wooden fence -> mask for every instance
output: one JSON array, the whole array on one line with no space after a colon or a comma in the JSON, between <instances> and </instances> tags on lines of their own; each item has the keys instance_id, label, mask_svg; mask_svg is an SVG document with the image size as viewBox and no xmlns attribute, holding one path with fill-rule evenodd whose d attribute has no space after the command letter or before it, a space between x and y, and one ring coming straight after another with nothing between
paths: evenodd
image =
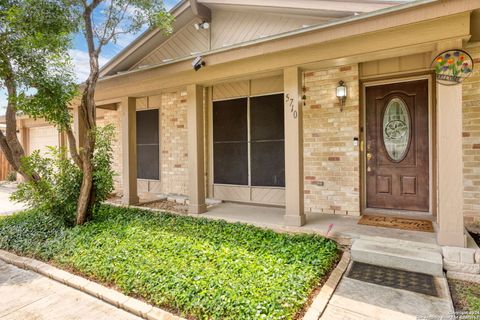
<instances>
[{"instance_id":1,"label":"wooden fence","mask_svg":"<svg viewBox=\"0 0 480 320\"><path fill-rule=\"evenodd\" d=\"M6 180L6 178L8 174L11 170L11 168L6 158L1 150L0 151L0 181Z\"/></svg>"}]
</instances>

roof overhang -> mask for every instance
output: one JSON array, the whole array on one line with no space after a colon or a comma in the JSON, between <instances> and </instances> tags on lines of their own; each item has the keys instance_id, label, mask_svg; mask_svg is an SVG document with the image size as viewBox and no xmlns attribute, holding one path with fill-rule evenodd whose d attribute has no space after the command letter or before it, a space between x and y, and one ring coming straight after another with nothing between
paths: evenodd
<instances>
[{"instance_id":1,"label":"roof overhang","mask_svg":"<svg viewBox=\"0 0 480 320\"><path fill-rule=\"evenodd\" d=\"M180 29L196 17L209 22L211 19L211 9L224 9L238 11L264 11L270 13L277 13L317 17L322 17L327 21L334 19L340 19L361 13L381 10L407 2L415 0L363 0L362 2L350 0L297 0L295 1L287 0L187 0L183 0L170 11L175 19L174 26L174 33ZM144 57L170 36L162 34L159 29L150 29L146 31L103 66L100 71L100 77L108 76L128 70L136 64L134 63Z\"/></svg>"},{"instance_id":2,"label":"roof overhang","mask_svg":"<svg viewBox=\"0 0 480 320\"><path fill-rule=\"evenodd\" d=\"M434 51L438 42L452 39L461 41L470 38L470 11L480 8L480 0L433 1L425 0L409 4L351 18L321 26L312 27L265 39L252 41L240 45L209 52L203 56L208 66L195 73L191 67L191 57L156 66L131 71L101 79L96 96L97 100L112 99L124 95L143 96L169 88L179 87L191 83L205 84L209 81L238 77L256 72L271 72L290 65L305 65L335 59L336 63L349 63L353 61L352 56L361 56L364 61L370 61L373 52L379 58L381 52L387 52L393 56L407 53Z\"/></svg>"},{"instance_id":3,"label":"roof overhang","mask_svg":"<svg viewBox=\"0 0 480 320\"><path fill-rule=\"evenodd\" d=\"M161 42L167 39L168 35L163 34L158 28L153 29L149 29L145 31L137 38L127 46L119 53L106 63L100 70L100 77L107 75L114 69L120 69L127 68L133 64L142 57L146 55L156 47ZM183 0L170 10L171 13L175 19L173 27L175 30L179 29L193 19L195 16L192 10L190 10L190 2L186 0Z\"/></svg>"}]
</instances>

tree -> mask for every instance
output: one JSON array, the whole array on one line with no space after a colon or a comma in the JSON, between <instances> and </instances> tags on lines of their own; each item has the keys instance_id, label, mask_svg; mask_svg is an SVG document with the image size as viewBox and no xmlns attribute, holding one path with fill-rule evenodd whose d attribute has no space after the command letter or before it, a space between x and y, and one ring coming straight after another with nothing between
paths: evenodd
<instances>
[{"instance_id":1,"label":"tree","mask_svg":"<svg viewBox=\"0 0 480 320\"><path fill-rule=\"evenodd\" d=\"M82 85L81 99L78 109L80 126L86 129L79 138L83 146L77 151L74 134L68 134L69 144L72 156L78 166L82 169L83 175L77 206L77 224L82 224L90 219L95 198L95 190L93 182L93 169L92 160L95 148L96 115L94 95L100 72L99 63L99 56L102 50L108 43L116 41L121 34L138 33L147 23L150 27L158 27L165 33L171 32L172 18L166 10L162 0L67 0L73 13L78 15L80 23L80 29L84 36L88 50L90 66L90 72L88 77Z\"/></svg>"},{"instance_id":2,"label":"tree","mask_svg":"<svg viewBox=\"0 0 480 320\"><path fill-rule=\"evenodd\" d=\"M6 122L5 133L0 130L0 146L10 164L18 172L27 180L38 180L39 176L32 172L28 173L22 169L21 160L25 155L24 150L17 137L17 113L33 111L32 116L42 115L45 108L53 112L46 117L63 128L70 124L67 104L75 94L75 88L73 78L66 53L70 43L70 35L76 26L71 18L71 12L67 6L59 0L0 0L0 89L5 89L7 93Z\"/></svg>"}]
</instances>

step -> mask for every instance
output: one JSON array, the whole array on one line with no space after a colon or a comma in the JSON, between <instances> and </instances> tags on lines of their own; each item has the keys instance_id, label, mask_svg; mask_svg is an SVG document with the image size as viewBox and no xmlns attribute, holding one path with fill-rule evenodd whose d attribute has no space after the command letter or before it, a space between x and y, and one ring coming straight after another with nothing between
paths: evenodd
<instances>
[{"instance_id":1,"label":"step","mask_svg":"<svg viewBox=\"0 0 480 320\"><path fill-rule=\"evenodd\" d=\"M422 249L420 245L410 247L405 245L405 243L382 242L360 239L355 240L351 248L351 257L353 261L371 264L386 267L427 274L440 277L444 277L443 268L442 254L434 250Z\"/></svg>"}]
</instances>

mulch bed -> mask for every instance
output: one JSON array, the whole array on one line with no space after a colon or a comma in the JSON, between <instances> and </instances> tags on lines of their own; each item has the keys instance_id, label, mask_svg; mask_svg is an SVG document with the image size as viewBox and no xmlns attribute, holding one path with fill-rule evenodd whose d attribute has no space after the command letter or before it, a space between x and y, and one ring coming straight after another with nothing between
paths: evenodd
<instances>
[{"instance_id":1,"label":"mulch bed","mask_svg":"<svg viewBox=\"0 0 480 320\"><path fill-rule=\"evenodd\" d=\"M473 309L476 308L469 304L468 297L480 297L480 284L463 281L449 279L448 282L455 310L456 311L478 311Z\"/></svg>"},{"instance_id":2,"label":"mulch bed","mask_svg":"<svg viewBox=\"0 0 480 320\"><path fill-rule=\"evenodd\" d=\"M405 230L417 231L430 232L434 232L434 230L432 222L428 220L415 219L411 219L395 217L383 216L363 215L361 219L358 222L358 224L365 225L380 227L393 228Z\"/></svg>"},{"instance_id":3,"label":"mulch bed","mask_svg":"<svg viewBox=\"0 0 480 320\"><path fill-rule=\"evenodd\" d=\"M162 210L169 211L171 211L182 214L187 214L188 210L188 206L187 205L179 204L175 202L164 200L158 200L160 201L151 202L144 204L143 204L139 206L145 207Z\"/></svg>"}]
</instances>

